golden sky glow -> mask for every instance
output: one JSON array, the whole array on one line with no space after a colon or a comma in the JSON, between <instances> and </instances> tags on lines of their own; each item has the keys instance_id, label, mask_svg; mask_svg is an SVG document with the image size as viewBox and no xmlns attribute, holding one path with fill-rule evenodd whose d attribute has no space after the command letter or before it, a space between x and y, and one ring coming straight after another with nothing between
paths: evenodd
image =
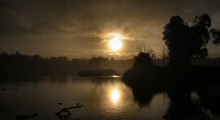
<instances>
[{"instance_id":1,"label":"golden sky glow","mask_svg":"<svg viewBox=\"0 0 220 120\"><path fill-rule=\"evenodd\" d=\"M115 53L120 54L122 58L128 57L133 53L137 46L142 45L154 50L156 54L162 55L162 52L165 46L164 41L162 41L163 36L162 32L164 27L169 21L170 17L178 15L185 20L190 20L199 15L207 12L213 20L212 27L219 29L220 17L220 13L219 0L212 0L211 2L207 0L168 0L170 1L160 0L155 1L149 0L70 0L53 0L53 2L45 0L23 0L19 1L13 0L0 0L0 5L2 5L0 12L1 19L0 26L0 52L14 53L17 51L21 53L31 55L38 54L45 57L58 56L66 56L72 58L90 57L94 55L109 57L115 57ZM105 35L111 33L117 33L126 38L122 40L115 40L110 44L117 44L110 47L109 42L111 38ZM209 56L220 56L220 47L216 46L208 45Z\"/></svg>"}]
</instances>

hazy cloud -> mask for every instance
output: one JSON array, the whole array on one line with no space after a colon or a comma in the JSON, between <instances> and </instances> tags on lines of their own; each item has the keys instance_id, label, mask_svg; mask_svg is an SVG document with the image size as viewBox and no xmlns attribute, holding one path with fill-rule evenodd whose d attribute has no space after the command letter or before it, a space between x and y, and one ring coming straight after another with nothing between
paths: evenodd
<instances>
[{"instance_id":1,"label":"hazy cloud","mask_svg":"<svg viewBox=\"0 0 220 120\"><path fill-rule=\"evenodd\" d=\"M80 57L91 57L93 54L108 55L108 47L105 42L102 42L102 35L108 32L120 32L127 36L127 40L125 40L125 44L121 54L125 55L127 53L132 52L136 45L144 44L148 47L154 49L157 53L161 52L164 47L164 44L162 40L162 34L163 28L168 22L171 16L178 15L182 17L188 22L197 15L208 13L213 19L213 26L219 27L220 19L220 1L216 0L146 0L0 0L0 49L6 51L10 49L16 50L30 54L38 54L50 56L51 55L64 55ZM214 49L211 49L211 52L217 50L218 48Z\"/></svg>"}]
</instances>

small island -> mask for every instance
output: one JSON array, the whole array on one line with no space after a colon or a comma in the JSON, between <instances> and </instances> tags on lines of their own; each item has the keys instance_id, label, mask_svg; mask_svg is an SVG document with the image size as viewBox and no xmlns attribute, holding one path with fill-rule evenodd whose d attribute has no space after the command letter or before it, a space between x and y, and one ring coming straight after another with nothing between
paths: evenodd
<instances>
[{"instance_id":1,"label":"small island","mask_svg":"<svg viewBox=\"0 0 220 120\"><path fill-rule=\"evenodd\" d=\"M121 75L114 70L112 69L95 69L93 70L87 70L79 72L79 76L84 77L95 77L110 76L117 76Z\"/></svg>"}]
</instances>

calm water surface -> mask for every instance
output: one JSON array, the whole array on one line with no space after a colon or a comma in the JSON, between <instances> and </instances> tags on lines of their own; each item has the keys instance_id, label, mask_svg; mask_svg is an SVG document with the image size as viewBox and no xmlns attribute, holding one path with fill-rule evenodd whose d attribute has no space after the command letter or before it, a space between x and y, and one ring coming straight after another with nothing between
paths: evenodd
<instances>
[{"instance_id":1,"label":"calm water surface","mask_svg":"<svg viewBox=\"0 0 220 120\"><path fill-rule=\"evenodd\" d=\"M138 105L134 100L131 89L122 82L120 77L116 78L96 78L98 79L90 78L61 78L43 77L38 80L34 81L12 82L1 82L0 86L1 90L3 88L7 90L0 91L0 120L15 120L15 116L18 115L33 114L37 112L38 116L30 119L31 120L59 120L59 118L53 114L66 107L74 106L78 103L85 105L81 108L68 110L72 113L66 120L86 120L90 119L109 120L115 119L122 120L120 119L133 120L141 119L154 120L161 120L166 112L169 105L169 99L166 94L161 93L154 96L149 105L143 106ZM59 103L64 103L61 105L57 104Z\"/></svg>"}]
</instances>

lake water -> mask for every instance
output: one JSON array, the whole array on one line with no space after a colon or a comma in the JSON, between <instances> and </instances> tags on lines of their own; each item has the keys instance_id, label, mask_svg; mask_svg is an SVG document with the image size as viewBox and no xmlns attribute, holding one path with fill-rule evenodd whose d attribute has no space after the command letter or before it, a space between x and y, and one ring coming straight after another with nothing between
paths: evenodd
<instances>
[{"instance_id":1,"label":"lake water","mask_svg":"<svg viewBox=\"0 0 220 120\"><path fill-rule=\"evenodd\" d=\"M120 77L87 78L71 78L43 77L38 80L21 81L17 82L8 81L6 82L1 82L0 87L2 89L0 92L0 120L15 120L16 115L38 114L37 116L30 119L31 120L59 120L59 118L54 114L64 108L74 106L78 103L84 105L83 107L69 110L72 114L70 116L62 119L69 120L91 120L95 119L102 120L136 120L140 119L155 120L161 120L166 113L169 105L170 100L167 95L163 93L155 94L149 104L144 106L140 106L134 99L131 89L122 82ZM60 102L63 105L59 105Z\"/></svg>"}]
</instances>

